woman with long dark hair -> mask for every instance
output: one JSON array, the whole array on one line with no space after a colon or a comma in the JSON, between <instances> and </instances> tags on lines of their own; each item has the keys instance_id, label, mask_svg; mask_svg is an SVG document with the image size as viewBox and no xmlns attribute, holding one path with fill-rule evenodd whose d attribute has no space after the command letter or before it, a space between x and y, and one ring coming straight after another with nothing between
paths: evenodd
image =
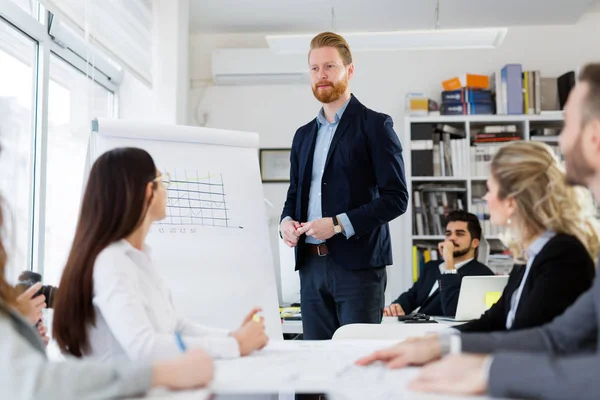
<instances>
[{"instance_id":1,"label":"woman with long dark hair","mask_svg":"<svg viewBox=\"0 0 600 400\"><path fill-rule=\"evenodd\" d=\"M171 301L170 293L151 261L150 250L144 243L152 223L165 218L168 176L159 174L151 157L146 151L136 148L119 148L107 152L100 156L93 165L82 202L81 210L73 244L61 281L54 308L53 335L62 351L78 357L87 356L104 361L113 359L152 360L168 357L179 353L177 336L189 347L200 347L214 357L234 357L246 355L265 346L267 342L263 319L256 321L252 318L260 309L252 309L239 329L232 332L198 325L178 316Z\"/></svg>"},{"instance_id":2,"label":"woman with long dark hair","mask_svg":"<svg viewBox=\"0 0 600 400\"><path fill-rule=\"evenodd\" d=\"M46 398L51 399L80 399L84 398L113 399L139 395L156 386L164 386L174 389L183 389L204 386L213 378L213 362L206 353L199 349L192 349L182 356L166 361L158 361L151 364L139 363L102 364L95 362L86 362L70 359L64 362L49 362L46 356L45 347L37 331L26 317L30 314L27 305L17 300L16 291L5 279L7 257L2 238L4 230L2 215L2 205L0 200L0 372L0 386L3 398L18 399ZM34 322L37 317L34 312Z\"/></svg>"}]
</instances>

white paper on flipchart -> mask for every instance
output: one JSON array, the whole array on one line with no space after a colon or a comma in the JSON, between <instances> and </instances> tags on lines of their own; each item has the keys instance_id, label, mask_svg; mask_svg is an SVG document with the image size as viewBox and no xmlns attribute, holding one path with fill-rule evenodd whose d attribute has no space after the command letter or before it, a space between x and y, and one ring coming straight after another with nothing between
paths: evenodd
<instances>
[{"instance_id":1,"label":"white paper on flipchart","mask_svg":"<svg viewBox=\"0 0 600 400\"><path fill-rule=\"evenodd\" d=\"M231 360L219 360L215 362L216 369L215 380L212 386L216 389L243 391L265 391L298 390L327 392L334 390L341 394L346 391L354 391L370 387L371 398L378 399L378 393L383 396L391 391L398 394L404 390L404 386L418 371L414 368L391 370L381 363L365 367L355 365L356 360L373 352L393 345L398 341L341 340L339 341L286 341L272 342L264 349L250 356Z\"/></svg>"},{"instance_id":2,"label":"white paper on flipchart","mask_svg":"<svg viewBox=\"0 0 600 400\"><path fill-rule=\"evenodd\" d=\"M236 329L253 306L260 306L263 310L267 333L272 340L283 340L278 304L275 272L270 244L258 159L258 137L256 133L130 121L100 119L93 122L94 131L90 138L88 165L104 152L119 147L139 147L150 153L160 171L170 173L172 182L168 190L167 218L152 225L146 241L151 248L153 261L172 294L173 301L178 312L202 324L231 330Z\"/></svg>"}]
</instances>

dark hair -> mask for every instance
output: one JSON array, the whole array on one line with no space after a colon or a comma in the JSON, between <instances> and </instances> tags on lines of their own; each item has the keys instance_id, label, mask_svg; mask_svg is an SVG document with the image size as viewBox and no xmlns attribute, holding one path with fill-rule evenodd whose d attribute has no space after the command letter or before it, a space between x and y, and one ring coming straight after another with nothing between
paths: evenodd
<instances>
[{"instance_id":1,"label":"dark hair","mask_svg":"<svg viewBox=\"0 0 600 400\"><path fill-rule=\"evenodd\" d=\"M146 198L147 184L156 178L156 167L151 157L146 151L135 148L118 148L102 154L95 162L91 170L82 202L76 231L69 257L63 272L54 307L53 334L61 350L78 357L89 350L88 326L96 324L93 302L93 274L95 261L100 252L112 243L127 237L140 225L146 214L149 202Z\"/></svg>"},{"instance_id":2,"label":"dark hair","mask_svg":"<svg viewBox=\"0 0 600 400\"><path fill-rule=\"evenodd\" d=\"M471 236L471 240L476 239L481 240L482 234L482 228L479 220L477 216L471 213L467 212L463 210L456 210L448 213L445 219L446 223L454 222L459 221L467 223L467 228Z\"/></svg>"},{"instance_id":3,"label":"dark hair","mask_svg":"<svg viewBox=\"0 0 600 400\"><path fill-rule=\"evenodd\" d=\"M584 111L583 121L584 125L592 119L600 119L600 63L591 63L584 66L579 76L579 81L587 83L590 86L584 104Z\"/></svg>"}]
</instances>

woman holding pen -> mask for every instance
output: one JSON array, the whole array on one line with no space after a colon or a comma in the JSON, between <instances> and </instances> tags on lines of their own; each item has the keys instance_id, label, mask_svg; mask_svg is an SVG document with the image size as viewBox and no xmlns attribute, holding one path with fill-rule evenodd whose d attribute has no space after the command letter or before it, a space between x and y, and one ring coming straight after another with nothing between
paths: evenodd
<instances>
[{"instance_id":1,"label":"woman holding pen","mask_svg":"<svg viewBox=\"0 0 600 400\"><path fill-rule=\"evenodd\" d=\"M268 342L263 319L254 317L260 309L251 310L238 329L232 332L196 324L179 316L173 306L169 291L152 263L150 249L144 244L151 224L166 217L166 188L170 182L169 177L158 172L151 157L146 151L135 148L120 148L109 151L98 158L92 167L82 203L80 216L72 248L63 274L55 303L53 335L62 350L78 357L86 356L105 361L117 359L150 360L169 358L179 353L181 348L201 348L215 358L230 358L244 356L264 347Z\"/></svg>"},{"instance_id":2,"label":"woman holding pen","mask_svg":"<svg viewBox=\"0 0 600 400\"><path fill-rule=\"evenodd\" d=\"M213 377L213 362L205 352L199 349L193 349L169 360L163 360L150 363L131 362L102 364L97 362L67 359L63 362L50 362L47 358L44 344L33 324L39 320L38 308L43 302L30 304L22 299L17 299L17 292L5 279L8 259L2 239L4 227L2 216L3 205L0 204L0 369L0 379L1 397L14 400L21 399L45 398L66 400L87 398L102 399L114 399L142 395L153 387L167 387L173 389L189 389L207 385ZM31 297L31 292L24 297Z\"/></svg>"}]
</instances>

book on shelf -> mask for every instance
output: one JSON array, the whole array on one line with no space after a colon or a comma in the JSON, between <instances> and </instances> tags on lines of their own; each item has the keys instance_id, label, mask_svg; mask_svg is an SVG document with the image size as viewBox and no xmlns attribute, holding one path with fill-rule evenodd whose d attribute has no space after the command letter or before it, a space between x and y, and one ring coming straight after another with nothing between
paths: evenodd
<instances>
[{"instance_id":1,"label":"book on shelf","mask_svg":"<svg viewBox=\"0 0 600 400\"><path fill-rule=\"evenodd\" d=\"M451 104L474 103L493 103L492 91L488 89L461 88L456 90L446 91L441 92L441 99L443 104Z\"/></svg>"},{"instance_id":2,"label":"book on shelf","mask_svg":"<svg viewBox=\"0 0 600 400\"><path fill-rule=\"evenodd\" d=\"M558 93L558 79L554 77L540 77L540 106L541 112L548 111L557 111L561 110Z\"/></svg>"},{"instance_id":3,"label":"book on shelf","mask_svg":"<svg viewBox=\"0 0 600 400\"><path fill-rule=\"evenodd\" d=\"M493 145L481 145L479 146L474 146L470 147L470 154L471 176L480 177L487 177L490 172L490 167L492 159L497 152L501 146Z\"/></svg>"},{"instance_id":4,"label":"book on shelf","mask_svg":"<svg viewBox=\"0 0 600 400\"><path fill-rule=\"evenodd\" d=\"M507 114L513 115L522 114L523 112L522 67L520 64L507 64L502 69L500 73L501 75L501 94L503 103L502 106L502 110Z\"/></svg>"},{"instance_id":5,"label":"book on shelf","mask_svg":"<svg viewBox=\"0 0 600 400\"><path fill-rule=\"evenodd\" d=\"M557 87L559 102L560 109L564 109L568 96L571 90L575 86L576 80L575 73L574 71L570 71L562 75L557 78Z\"/></svg>"},{"instance_id":6,"label":"book on shelf","mask_svg":"<svg viewBox=\"0 0 600 400\"><path fill-rule=\"evenodd\" d=\"M485 75L481 75L466 73L457 76L446 80L442 82L442 86L445 91L450 91L465 88L489 89L489 77Z\"/></svg>"},{"instance_id":7,"label":"book on shelf","mask_svg":"<svg viewBox=\"0 0 600 400\"><path fill-rule=\"evenodd\" d=\"M490 115L495 114L494 106L493 103L484 102L480 102L474 103L467 102L463 103L445 103L441 105L440 110L442 115Z\"/></svg>"},{"instance_id":8,"label":"book on shelf","mask_svg":"<svg viewBox=\"0 0 600 400\"><path fill-rule=\"evenodd\" d=\"M470 208L470 212L476 215L480 221L482 227L482 231L485 238L493 237L497 237L503 233L503 229L501 227L491 224L490 216L489 207L486 201L480 198L473 198Z\"/></svg>"},{"instance_id":9,"label":"book on shelf","mask_svg":"<svg viewBox=\"0 0 600 400\"><path fill-rule=\"evenodd\" d=\"M428 176L451 177L456 176L463 177L467 176L467 166L466 159L468 152L467 140L465 132L452 126L440 124L429 127L428 140L422 140L424 137L420 129L418 135L410 136L414 139L411 142L411 160L412 176ZM414 140L415 136L421 140Z\"/></svg>"},{"instance_id":10,"label":"book on shelf","mask_svg":"<svg viewBox=\"0 0 600 400\"><path fill-rule=\"evenodd\" d=\"M445 235L446 217L450 211L455 210L465 209L467 188L463 186L443 185L437 184L425 184L417 185L413 193L413 234L421 236L426 235Z\"/></svg>"},{"instance_id":11,"label":"book on shelf","mask_svg":"<svg viewBox=\"0 0 600 400\"><path fill-rule=\"evenodd\" d=\"M563 110L568 94L575 83L575 71L570 71L558 77L542 77L541 70L525 70L521 64L514 63L505 65L488 76L468 74L442 82L441 103L439 110L441 115L484 115L488 114L509 115L536 114Z\"/></svg>"},{"instance_id":12,"label":"book on shelf","mask_svg":"<svg viewBox=\"0 0 600 400\"><path fill-rule=\"evenodd\" d=\"M491 163L494 156L506 141L492 142L483 141L474 146L470 147L470 154L471 176L474 177L485 177L489 176ZM550 148L561 164L563 161L563 157L559 147L557 144L546 143ZM519 138L515 138L515 140L522 140Z\"/></svg>"},{"instance_id":13,"label":"book on shelf","mask_svg":"<svg viewBox=\"0 0 600 400\"><path fill-rule=\"evenodd\" d=\"M523 84L523 101L524 105L523 114L540 114L542 109L541 106L541 72L536 70L537 71L523 71L522 86Z\"/></svg>"},{"instance_id":14,"label":"book on shelf","mask_svg":"<svg viewBox=\"0 0 600 400\"><path fill-rule=\"evenodd\" d=\"M412 269L413 282L416 282L423 272L424 267L427 262L438 260L438 253L437 246L430 246L414 245L412 248L413 251L412 262L413 260Z\"/></svg>"},{"instance_id":15,"label":"book on shelf","mask_svg":"<svg viewBox=\"0 0 600 400\"><path fill-rule=\"evenodd\" d=\"M514 263L514 259L511 254L503 253L499 253L495 254L489 254L487 266L493 271L495 275L509 275L513 269Z\"/></svg>"}]
</instances>

